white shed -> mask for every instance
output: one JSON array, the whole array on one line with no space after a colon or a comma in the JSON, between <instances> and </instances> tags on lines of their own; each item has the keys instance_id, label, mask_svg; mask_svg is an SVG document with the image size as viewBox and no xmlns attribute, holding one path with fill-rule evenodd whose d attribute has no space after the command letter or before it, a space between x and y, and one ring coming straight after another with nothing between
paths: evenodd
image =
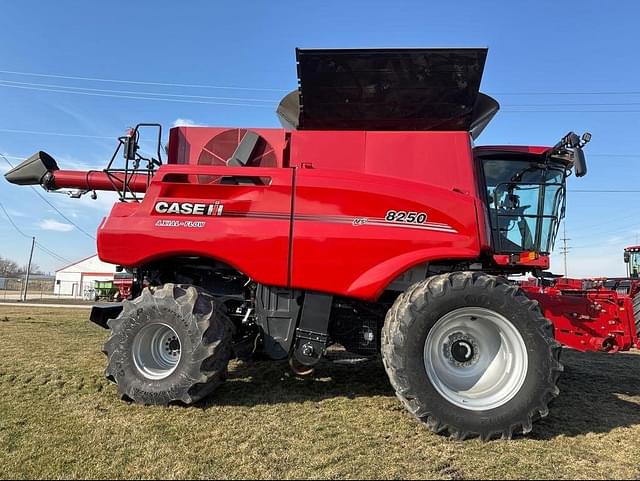
<instances>
[{"instance_id":1,"label":"white shed","mask_svg":"<svg viewBox=\"0 0 640 481\"><path fill-rule=\"evenodd\" d=\"M113 280L116 266L101 261L96 254L56 270L55 279L54 292L56 295L77 297L86 297L91 298L91 291L94 286L94 281L106 281Z\"/></svg>"}]
</instances>

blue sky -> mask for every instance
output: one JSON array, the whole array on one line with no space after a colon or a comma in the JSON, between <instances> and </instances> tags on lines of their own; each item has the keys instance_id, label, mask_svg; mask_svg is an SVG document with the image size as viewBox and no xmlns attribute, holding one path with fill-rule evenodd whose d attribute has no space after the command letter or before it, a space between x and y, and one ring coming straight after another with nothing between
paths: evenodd
<instances>
[{"instance_id":1,"label":"blue sky","mask_svg":"<svg viewBox=\"0 0 640 481\"><path fill-rule=\"evenodd\" d=\"M569 130L593 132L593 140L587 149L589 176L569 181L569 189L640 189L640 151L636 141L640 125L640 36L637 29L640 2L477 2L373 1L274 2L242 1L138 2L2 1L0 40L0 149L14 163L40 149L51 153L63 167L104 166L115 145L112 139L137 122L159 122L168 128L181 118L200 124L228 126L278 126L273 110L280 95L296 86L294 51L295 47L490 47L482 89L499 99L503 109L477 143L551 145ZM570 240L569 275L623 275L622 246L635 243L640 234L639 193L569 193L566 227ZM0 182L0 200L23 231L65 259L77 259L95 252L95 242L76 230L31 191ZM47 194L47 198L86 231L93 232L113 201L103 193L98 201L69 199L62 195ZM0 214L0 255L26 263L28 244ZM95 81L19 74L8 72L193 85L189 87ZM54 271L62 262L37 249L34 260L45 270ZM554 254L554 270L562 271L562 260ZM189 102L159 100L168 97ZM7 170L0 158L0 171Z\"/></svg>"}]
</instances>

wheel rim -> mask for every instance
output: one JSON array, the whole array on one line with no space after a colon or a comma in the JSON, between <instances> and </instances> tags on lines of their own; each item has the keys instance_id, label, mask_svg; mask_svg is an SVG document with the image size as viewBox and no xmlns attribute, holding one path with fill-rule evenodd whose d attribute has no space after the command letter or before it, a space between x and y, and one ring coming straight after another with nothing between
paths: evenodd
<instances>
[{"instance_id":1,"label":"wheel rim","mask_svg":"<svg viewBox=\"0 0 640 481\"><path fill-rule=\"evenodd\" d=\"M166 378L174 372L180 362L181 356L181 346L180 341L175 331L169 325L162 323L155 323L146 326L139 331L134 339L132 347L132 354L135 366L144 377L154 380L160 380Z\"/></svg>"},{"instance_id":2,"label":"wheel rim","mask_svg":"<svg viewBox=\"0 0 640 481\"><path fill-rule=\"evenodd\" d=\"M469 307L454 310L439 319L430 331L425 342L424 351L424 360L427 376L436 390L449 402L464 409L476 411L483 411L497 408L507 403L520 391L525 380L528 368L528 358L526 346L521 335L512 323L500 314L485 308Z\"/></svg>"}]
</instances>

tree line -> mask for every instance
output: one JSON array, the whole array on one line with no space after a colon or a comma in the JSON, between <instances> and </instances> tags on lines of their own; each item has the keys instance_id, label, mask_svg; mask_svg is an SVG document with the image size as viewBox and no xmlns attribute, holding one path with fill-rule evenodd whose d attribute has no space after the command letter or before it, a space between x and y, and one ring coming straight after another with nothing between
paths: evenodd
<instances>
[{"instance_id":1,"label":"tree line","mask_svg":"<svg viewBox=\"0 0 640 481\"><path fill-rule=\"evenodd\" d=\"M10 259L0 256L0 277L20 277L25 275L26 271L26 266L21 266L16 262ZM32 263L30 271L31 274L42 274L40 268L36 263Z\"/></svg>"}]
</instances>

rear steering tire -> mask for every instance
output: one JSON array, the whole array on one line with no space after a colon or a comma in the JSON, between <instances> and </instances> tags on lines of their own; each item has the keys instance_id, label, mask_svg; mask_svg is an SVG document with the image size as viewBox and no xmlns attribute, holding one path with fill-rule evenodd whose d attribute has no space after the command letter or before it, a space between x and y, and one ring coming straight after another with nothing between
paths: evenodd
<instances>
[{"instance_id":1,"label":"rear steering tire","mask_svg":"<svg viewBox=\"0 0 640 481\"><path fill-rule=\"evenodd\" d=\"M520 289L499 278L481 273L460 272L435 276L416 284L398 298L387 314L382 336L382 351L385 368L398 397L409 412L435 432L447 432L456 439L479 437L484 440L500 437L510 439L514 433L529 433L533 422L548 415L548 403L560 393L556 383L564 367L559 361L561 346L554 340L551 323L543 317L537 303L527 298Z\"/></svg>"},{"instance_id":2,"label":"rear steering tire","mask_svg":"<svg viewBox=\"0 0 640 481\"><path fill-rule=\"evenodd\" d=\"M197 287L167 284L154 290L145 289L141 296L132 301L125 301L123 310L119 317L107 322L113 333L106 343L103 352L108 356L108 363L105 373L106 377L117 384L121 397L142 404L166 405L177 401L187 404L195 403L211 393L224 378L232 352L233 325L215 299L205 291Z\"/></svg>"}]
</instances>

